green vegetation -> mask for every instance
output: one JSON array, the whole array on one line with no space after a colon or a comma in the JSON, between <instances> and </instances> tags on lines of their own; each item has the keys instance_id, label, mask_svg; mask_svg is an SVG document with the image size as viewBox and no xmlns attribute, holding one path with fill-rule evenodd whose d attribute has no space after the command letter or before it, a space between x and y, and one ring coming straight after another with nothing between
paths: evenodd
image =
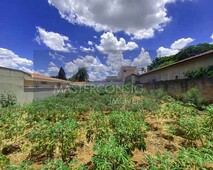
<instances>
[{"instance_id":1,"label":"green vegetation","mask_svg":"<svg viewBox=\"0 0 213 170\"><path fill-rule=\"evenodd\" d=\"M0 107L6 107L13 106L17 104L17 100L16 96L13 92L9 91L5 91L1 93L0 96Z\"/></svg>"},{"instance_id":2,"label":"green vegetation","mask_svg":"<svg viewBox=\"0 0 213 170\"><path fill-rule=\"evenodd\" d=\"M208 77L213 76L213 66L208 66L210 67L203 67L195 69L196 70L189 71L185 73L185 77L189 78L189 79L204 78Z\"/></svg>"},{"instance_id":3,"label":"green vegetation","mask_svg":"<svg viewBox=\"0 0 213 170\"><path fill-rule=\"evenodd\" d=\"M148 67L148 70L152 71L151 70L159 68L173 63L176 62L183 60L202 53L205 52L210 51L208 50L213 50L213 44L203 43L205 44L199 44L194 46L190 46L182 50L178 53L175 55L171 56L159 57L155 58L152 62Z\"/></svg>"},{"instance_id":4,"label":"green vegetation","mask_svg":"<svg viewBox=\"0 0 213 170\"><path fill-rule=\"evenodd\" d=\"M76 88L71 91L57 95L59 96L35 101L31 104L22 107L18 106L0 108L0 169L5 170L32 170L37 169L41 170L60 169L66 170L70 169L81 170L91 169L112 170L118 169L122 170L141 169L210 169L213 167L213 126L212 105L206 106L202 112L197 110L196 105L178 101L165 94L162 90L152 91L142 90L129 85L122 89L118 89L112 86L105 88ZM191 90L192 95L187 94L187 100L193 103L198 101L193 99L196 95Z\"/></svg>"},{"instance_id":5,"label":"green vegetation","mask_svg":"<svg viewBox=\"0 0 213 170\"><path fill-rule=\"evenodd\" d=\"M58 78L64 80L68 79L66 78L66 74L63 68L61 67L58 73L57 79Z\"/></svg>"},{"instance_id":6,"label":"green vegetation","mask_svg":"<svg viewBox=\"0 0 213 170\"><path fill-rule=\"evenodd\" d=\"M199 89L195 88L192 88L188 90L183 96L183 100L186 104L191 105L200 109L202 108L202 102L203 98L201 94L200 93Z\"/></svg>"},{"instance_id":7,"label":"green vegetation","mask_svg":"<svg viewBox=\"0 0 213 170\"><path fill-rule=\"evenodd\" d=\"M71 77L70 80L71 81L83 82L87 82L89 80L89 76L86 68L82 67L84 68L79 68L78 72Z\"/></svg>"}]
</instances>

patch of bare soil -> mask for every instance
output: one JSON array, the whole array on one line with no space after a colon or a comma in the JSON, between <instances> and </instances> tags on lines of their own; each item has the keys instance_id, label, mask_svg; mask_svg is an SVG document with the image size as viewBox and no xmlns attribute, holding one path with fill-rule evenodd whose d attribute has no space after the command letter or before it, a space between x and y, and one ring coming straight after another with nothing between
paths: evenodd
<instances>
[{"instance_id":1,"label":"patch of bare soil","mask_svg":"<svg viewBox=\"0 0 213 170\"><path fill-rule=\"evenodd\" d=\"M78 166L82 165L83 164L88 164L91 160L92 156L94 153L93 149L94 143L93 143L89 142L91 143L86 143L82 146L84 147L78 147L77 149L77 153L78 153L75 158L78 162Z\"/></svg>"},{"instance_id":2,"label":"patch of bare soil","mask_svg":"<svg viewBox=\"0 0 213 170\"><path fill-rule=\"evenodd\" d=\"M5 146L2 150L2 154L5 155L9 155L16 152L20 152L21 151L21 147L18 145L9 145Z\"/></svg>"},{"instance_id":3,"label":"patch of bare soil","mask_svg":"<svg viewBox=\"0 0 213 170\"><path fill-rule=\"evenodd\" d=\"M184 139L179 137L174 136L168 133L165 129L166 122L169 120L163 119L159 119L153 116L150 117L145 120L145 121L149 128L149 130L145 139L146 146L146 150L144 152L139 150L135 150L133 153L132 160L134 161L136 170L137 169L146 168L148 167L148 163L146 159L146 156L150 156L153 157L158 153L162 153L166 151L168 151L174 154L176 153L181 146L180 142L184 141Z\"/></svg>"},{"instance_id":4,"label":"patch of bare soil","mask_svg":"<svg viewBox=\"0 0 213 170\"><path fill-rule=\"evenodd\" d=\"M32 153L34 154L29 154L27 158L26 159L27 161L31 161L35 163L41 164L45 163L45 162L48 158L46 154L36 153Z\"/></svg>"}]
</instances>

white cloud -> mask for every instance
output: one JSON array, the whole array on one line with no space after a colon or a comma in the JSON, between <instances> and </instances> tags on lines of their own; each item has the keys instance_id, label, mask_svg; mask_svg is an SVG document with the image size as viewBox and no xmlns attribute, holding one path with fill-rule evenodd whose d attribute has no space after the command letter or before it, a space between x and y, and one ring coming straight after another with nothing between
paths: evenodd
<instances>
[{"instance_id":1,"label":"white cloud","mask_svg":"<svg viewBox=\"0 0 213 170\"><path fill-rule=\"evenodd\" d=\"M87 47L80 46L80 50L84 52L94 52L96 50L92 47L85 48Z\"/></svg>"},{"instance_id":2,"label":"white cloud","mask_svg":"<svg viewBox=\"0 0 213 170\"><path fill-rule=\"evenodd\" d=\"M124 38L120 38L118 41L118 38L114 36L115 35L111 32L106 32L108 33L103 33L101 36L101 38L100 45L96 45L97 49L103 53L107 54L109 53L120 52L124 51L131 50L138 48L138 45L134 42L128 42L128 44Z\"/></svg>"},{"instance_id":3,"label":"white cloud","mask_svg":"<svg viewBox=\"0 0 213 170\"><path fill-rule=\"evenodd\" d=\"M158 48L157 53L157 57L161 57L174 55L178 53L180 50L184 48L189 44L195 40L196 39L188 38L182 38L178 40L173 43L172 44L170 47L171 48L160 47Z\"/></svg>"},{"instance_id":4,"label":"white cloud","mask_svg":"<svg viewBox=\"0 0 213 170\"><path fill-rule=\"evenodd\" d=\"M35 39L39 44L44 44L52 50L56 51L65 52L70 52L72 45L69 43L70 41L68 37L60 34L58 33L53 32L49 32L44 29L40 27L36 27L38 34Z\"/></svg>"},{"instance_id":5,"label":"white cloud","mask_svg":"<svg viewBox=\"0 0 213 170\"><path fill-rule=\"evenodd\" d=\"M108 76L108 72L110 71L108 67L100 62L100 60L96 57L90 56L92 55L87 55L87 56L79 58L76 58L78 59L71 61L73 62L68 62L65 66L65 70L68 74L70 76L75 75L73 74L77 73L78 69L82 67L86 67L88 69L89 77L90 80L97 80L104 79L107 74Z\"/></svg>"},{"instance_id":6,"label":"white cloud","mask_svg":"<svg viewBox=\"0 0 213 170\"><path fill-rule=\"evenodd\" d=\"M150 53L144 50L146 49L142 48L141 47L141 51L138 57L134 59L132 65L138 67L136 68L140 68L148 66L150 64L151 64L152 61L150 55L148 54Z\"/></svg>"},{"instance_id":7,"label":"white cloud","mask_svg":"<svg viewBox=\"0 0 213 170\"><path fill-rule=\"evenodd\" d=\"M16 54L10 50L4 48L0 48L0 66L14 69L19 69L24 68L26 70L28 69L24 67L29 67L33 65L33 61L30 60L25 58L20 57Z\"/></svg>"},{"instance_id":8,"label":"white cloud","mask_svg":"<svg viewBox=\"0 0 213 170\"><path fill-rule=\"evenodd\" d=\"M63 63L65 62L63 61L65 58L66 57L62 55L55 52L49 52L49 56L54 60L57 60L62 62Z\"/></svg>"},{"instance_id":9,"label":"white cloud","mask_svg":"<svg viewBox=\"0 0 213 170\"><path fill-rule=\"evenodd\" d=\"M133 38L131 39L148 39L154 37L154 29L152 29L144 30L146 29L139 31L135 33ZM162 30L157 30L160 31Z\"/></svg>"},{"instance_id":10,"label":"white cloud","mask_svg":"<svg viewBox=\"0 0 213 170\"><path fill-rule=\"evenodd\" d=\"M132 1L126 0L104 0L100 1L96 0L59 0L48 0L49 4L57 8L62 18L63 18L74 24L85 25L93 28L97 31L111 31L115 32L119 31L123 31L131 35L135 38L140 39L145 39L154 37L154 31L162 31L166 24L170 22L171 18L167 16L167 12L166 5L169 3L175 2L175 0L163 0L156 2L156 0L137 0Z\"/></svg>"},{"instance_id":11,"label":"white cloud","mask_svg":"<svg viewBox=\"0 0 213 170\"><path fill-rule=\"evenodd\" d=\"M160 47L159 47L157 51L157 57L162 57L174 55L178 53L179 51L180 50L175 50L170 48Z\"/></svg>"},{"instance_id":12,"label":"white cloud","mask_svg":"<svg viewBox=\"0 0 213 170\"><path fill-rule=\"evenodd\" d=\"M131 61L127 59L124 59L123 54L126 51L130 51L135 49L139 47L138 46L135 42L125 42L127 41L123 38L120 38L118 41L118 38L114 36L115 35L111 32L106 32L108 33L103 33L101 37L100 44L95 46L97 47L96 48L102 53L107 55L106 61L109 67L111 67L112 72L113 71L118 71L122 65L130 65L131 63Z\"/></svg>"},{"instance_id":13,"label":"white cloud","mask_svg":"<svg viewBox=\"0 0 213 170\"><path fill-rule=\"evenodd\" d=\"M92 41L88 41L88 45L92 46L93 44L93 42Z\"/></svg>"},{"instance_id":14,"label":"white cloud","mask_svg":"<svg viewBox=\"0 0 213 170\"><path fill-rule=\"evenodd\" d=\"M55 63L51 62L50 61L48 68L48 73L58 73L59 72L59 68L57 67Z\"/></svg>"},{"instance_id":15,"label":"white cloud","mask_svg":"<svg viewBox=\"0 0 213 170\"><path fill-rule=\"evenodd\" d=\"M191 38L182 38L176 41L171 45L171 49L178 50L179 50L185 47L189 44L195 40Z\"/></svg>"},{"instance_id":16,"label":"white cloud","mask_svg":"<svg viewBox=\"0 0 213 170\"><path fill-rule=\"evenodd\" d=\"M20 67L19 70L21 70L27 73L33 73L34 71L28 68L24 67Z\"/></svg>"},{"instance_id":17,"label":"white cloud","mask_svg":"<svg viewBox=\"0 0 213 170\"><path fill-rule=\"evenodd\" d=\"M213 40L213 33L210 38ZM212 44L213 44L213 42L209 43Z\"/></svg>"}]
</instances>

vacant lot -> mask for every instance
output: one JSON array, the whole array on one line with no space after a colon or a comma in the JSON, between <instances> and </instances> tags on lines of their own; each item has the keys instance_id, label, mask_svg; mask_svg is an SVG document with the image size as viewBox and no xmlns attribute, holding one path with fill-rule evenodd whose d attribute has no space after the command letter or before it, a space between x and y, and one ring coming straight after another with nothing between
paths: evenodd
<instances>
[{"instance_id":1,"label":"vacant lot","mask_svg":"<svg viewBox=\"0 0 213 170\"><path fill-rule=\"evenodd\" d=\"M80 89L64 93L58 96L35 102L29 105L22 107L13 107L0 109L0 169L10 170L17 169L21 170L36 169L41 169L45 170L52 169L92 169L104 169L108 170L125 169L129 170L136 169L213 169L213 106L205 107L204 111L199 111L194 107L189 104L178 101L168 96L161 91L147 91L143 89L132 90L126 89L116 91L112 86L106 89Z\"/></svg>"}]
</instances>

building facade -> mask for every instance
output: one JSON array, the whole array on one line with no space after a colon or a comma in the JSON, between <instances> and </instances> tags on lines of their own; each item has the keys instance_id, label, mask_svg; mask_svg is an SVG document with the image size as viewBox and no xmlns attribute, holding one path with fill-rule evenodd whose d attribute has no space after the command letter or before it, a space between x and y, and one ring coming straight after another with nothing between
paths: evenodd
<instances>
[{"instance_id":1,"label":"building facade","mask_svg":"<svg viewBox=\"0 0 213 170\"><path fill-rule=\"evenodd\" d=\"M183 74L187 72L201 67L205 67L212 66L213 64L213 50L198 55L190 58L185 59L175 63L150 71L137 77L136 81L140 83L154 82L161 81L175 80L182 79L186 79L185 74Z\"/></svg>"},{"instance_id":2,"label":"building facade","mask_svg":"<svg viewBox=\"0 0 213 170\"><path fill-rule=\"evenodd\" d=\"M0 68L0 93L1 93L5 91L11 91L16 95L18 103L19 104L21 105L30 103L35 99L41 99L52 96L57 94L63 90L68 86L72 83L71 82L53 78L37 74L30 74L22 71L1 67Z\"/></svg>"},{"instance_id":3,"label":"building facade","mask_svg":"<svg viewBox=\"0 0 213 170\"><path fill-rule=\"evenodd\" d=\"M118 75L119 79L123 82L125 82L125 78L130 75L134 74L137 75L138 73L138 69L136 67L132 66L122 66Z\"/></svg>"}]
</instances>

